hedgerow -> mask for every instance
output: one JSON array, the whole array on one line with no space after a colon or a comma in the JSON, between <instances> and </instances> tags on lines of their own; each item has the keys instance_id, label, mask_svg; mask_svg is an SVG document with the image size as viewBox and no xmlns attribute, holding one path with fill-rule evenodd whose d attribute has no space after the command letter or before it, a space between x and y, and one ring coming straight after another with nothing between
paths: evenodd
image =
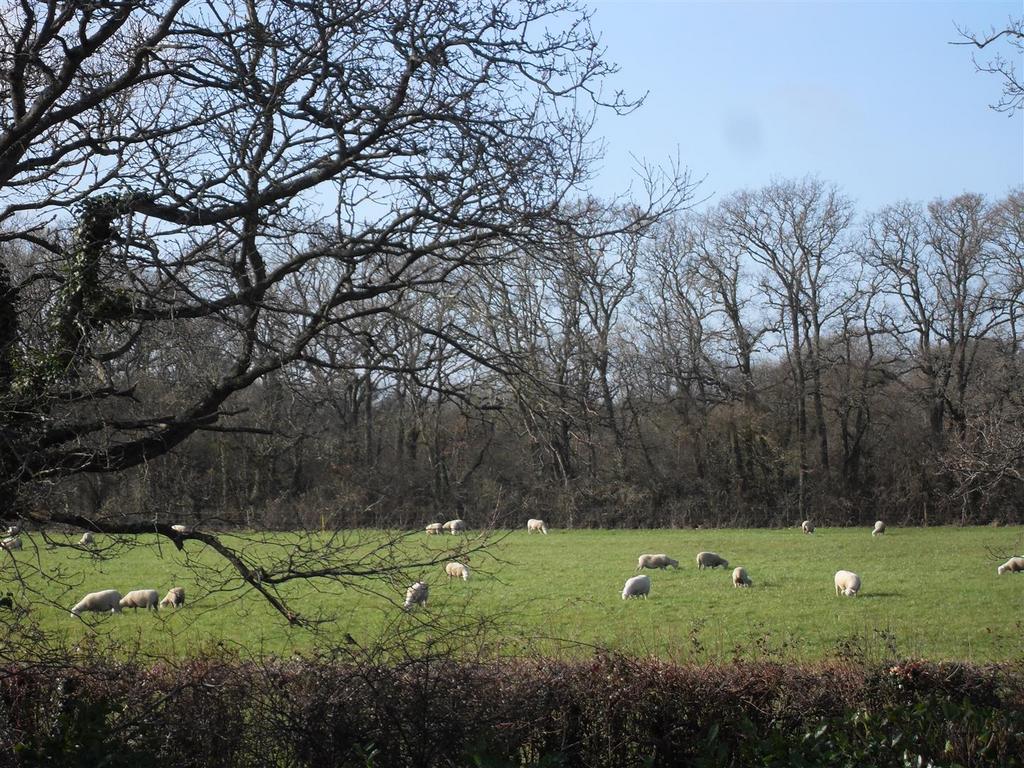
<instances>
[{"instance_id":1,"label":"hedgerow","mask_svg":"<svg viewBox=\"0 0 1024 768\"><path fill-rule=\"evenodd\" d=\"M480 663L420 659L398 664L340 663L329 659L248 661L212 657L150 664L77 659L65 665L9 666L0 672L0 752L15 765L164 766L369 766L423 768L454 766L543 766L628 768L634 766L1014 766L1024 761L1024 665L974 666L909 661L878 666L842 665L796 666L764 663L685 667L655 660L599 655L586 662L538 659Z\"/></svg>"}]
</instances>

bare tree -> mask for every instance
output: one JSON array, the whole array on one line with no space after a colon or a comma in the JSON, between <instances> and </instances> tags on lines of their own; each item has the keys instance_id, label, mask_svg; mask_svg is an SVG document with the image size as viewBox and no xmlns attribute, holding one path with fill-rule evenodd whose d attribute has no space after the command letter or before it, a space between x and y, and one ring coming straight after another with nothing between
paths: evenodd
<instances>
[{"instance_id":1,"label":"bare tree","mask_svg":"<svg viewBox=\"0 0 1024 768\"><path fill-rule=\"evenodd\" d=\"M762 308L754 298L754 287L744 249L728 232L717 227L716 211L712 211L696 223L697 236L694 241L697 260L695 267L706 292L711 296L719 330L718 337L723 370L719 383L731 404L729 412L729 438L730 450L741 492L753 491L755 470L767 477L778 457L765 454L765 432L760 423L766 411L755 379L754 355L763 350L762 341L770 332Z\"/></svg>"},{"instance_id":2,"label":"bare tree","mask_svg":"<svg viewBox=\"0 0 1024 768\"><path fill-rule=\"evenodd\" d=\"M651 394L663 402L671 403L681 420L684 432L692 438L693 469L702 490L707 478L707 427L711 409L723 400L724 377L723 364L715 357L720 352L722 330L714 320L716 311L714 291L701 273L698 226L692 219L674 219L664 224L643 250L644 290L635 306L633 322L644 343L655 389Z\"/></svg>"},{"instance_id":3,"label":"bare tree","mask_svg":"<svg viewBox=\"0 0 1024 768\"><path fill-rule=\"evenodd\" d=\"M877 269L882 290L894 300L890 322L893 335L904 347L905 357L922 379L921 396L926 400L931 433L936 443L943 439L947 415L962 433L968 417L968 389L975 372L980 349L1007 321L1013 305L1005 283L1000 280L997 255L992 246L992 215L986 202L978 195L962 195L951 200L934 200L925 212L919 205L903 204L886 208L870 219L867 235L868 257Z\"/></svg>"},{"instance_id":4,"label":"bare tree","mask_svg":"<svg viewBox=\"0 0 1024 768\"><path fill-rule=\"evenodd\" d=\"M622 332L622 309L635 293L638 250L643 237L638 233L625 231L613 235L582 242L571 259L574 280L579 287L576 311L583 321L580 333L584 354L589 358L605 427L611 434L616 473L621 479L627 472L627 447L625 429L621 424L617 405L621 400L620 386L616 380L617 354Z\"/></svg>"},{"instance_id":5,"label":"bare tree","mask_svg":"<svg viewBox=\"0 0 1024 768\"><path fill-rule=\"evenodd\" d=\"M533 259L529 254L521 254L514 262L500 265L473 291L480 321L480 332L494 348L507 350L508 357L503 392L508 407L502 409L504 418L526 437L532 465L539 477L552 479L567 487L580 469L574 445L580 442L579 420L581 393L587 379L580 365L579 316L577 310L579 287L561 263Z\"/></svg>"},{"instance_id":6,"label":"bare tree","mask_svg":"<svg viewBox=\"0 0 1024 768\"><path fill-rule=\"evenodd\" d=\"M825 326L839 316L849 299L842 276L851 247L846 234L853 217L852 203L836 189L812 178L797 182L777 182L759 191L737 193L720 203L716 225L734 244L762 267L762 284L778 317L782 340L792 369L797 412L798 474L798 516L803 517L805 495L804 480L810 469L807 454L808 417L807 400L810 395L818 446L819 467L827 476L830 466L828 431L823 402L822 379L824 370L823 339Z\"/></svg>"},{"instance_id":7,"label":"bare tree","mask_svg":"<svg viewBox=\"0 0 1024 768\"><path fill-rule=\"evenodd\" d=\"M1024 109L1024 85L1018 73L1014 58L1019 58L1024 51L1024 18L1010 18L1002 29L994 27L986 34L974 33L965 28L956 26L961 39L953 44L973 46L980 50L991 49L1002 43L1008 50L1006 54L999 50L985 61L979 62L976 54L972 56L976 69L981 72L998 75L1002 79L1003 91L1000 101L990 106L997 111L1012 113L1018 110Z\"/></svg>"}]
</instances>

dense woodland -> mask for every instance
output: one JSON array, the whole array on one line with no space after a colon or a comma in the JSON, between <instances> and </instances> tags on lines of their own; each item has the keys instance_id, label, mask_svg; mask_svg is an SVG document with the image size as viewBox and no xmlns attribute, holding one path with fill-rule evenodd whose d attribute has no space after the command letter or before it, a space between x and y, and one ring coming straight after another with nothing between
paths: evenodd
<instances>
[{"instance_id":1,"label":"dense woodland","mask_svg":"<svg viewBox=\"0 0 1024 768\"><path fill-rule=\"evenodd\" d=\"M1024 373L1022 356L1024 269L1024 192L994 201L970 194L926 204L903 202L864 214L834 186L811 177L732 194L699 213L681 212L644 227L617 227L631 212L591 201L574 212L610 234L491 246L491 257L426 292L405 295L388 314L370 315L317 339L309 353L230 398L231 426L202 432L169 454L119 475L89 474L48 488L39 498L91 515L136 509L140 515L270 526L411 526L459 515L474 524L518 525L528 516L544 516L553 526L791 525L806 517L837 525L866 524L878 517L904 524L1021 522L1024 481ZM171 404L190 380L220 367L231 337L214 322L200 329L170 320L140 342L122 374ZM297 305L314 302L318 281L278 287Z\"/></svg>"}]
</instances>

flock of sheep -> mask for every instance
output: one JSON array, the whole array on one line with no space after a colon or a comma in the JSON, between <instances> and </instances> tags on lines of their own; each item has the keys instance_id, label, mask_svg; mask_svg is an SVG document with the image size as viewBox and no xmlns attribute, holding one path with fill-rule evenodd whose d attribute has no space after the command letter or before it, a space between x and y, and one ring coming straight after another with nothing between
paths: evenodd
<instances>
[{"instance_id":1,"label":"flock of sheep","mask_svg":"<svg viewBox=\"0 0 1024 768\"><path fill-rule=\"evenodd\" d=\"M407 611L419 605L426 606L429 596L429 585L422 581L417 581L407 588L403 609ZM442 523L436 522L425 525L425 530L428 535L440 535L446 530L453 535L466 532L466 523L461 519L455 519ZM470 577L470 570L466 564L454 561L445 564L445 571L449 581L454 578L460 578L464 581L468 581ZM527 532L539 532L546 535L548 531L544 521L539 519L529 519L527 523Z\"/></svg>"},{"instance_id":2,"label":"flock of sheep","mask_svg":"<svg viewBox=\"0 0 1024 768\"><path fill-rule=\"evenodd\" d=\"M181 607L186 601L183 587L172 587L163 599L158 601L159 593L154 589L133 590L122 596L118 590L108 589L87 594L71 610L71 615L79 618L82 612L106 612L119 613L125 608L158 610L159 607ZM861 588L861 577L852 571L840 570L834 574L835 595L856 596ZM645 574L627 578L622 591L622 600L641 597L646 599L651 589L651 578ZM640 554L636 570L678 568L678 561L663 554ZM419 605L426 606L429 595L429 585L418 580L407 589L403 608L408 611ZM466 523L459 518L442 523L430 523L425 528L427 535L437 535L447 531L453 535L466 532ZM714 552L702 551L695 556L698 569L729 568L729 562ZM0 544L0 550L22 550L20 527L10 526ZM466 564L453 561L445 564L445 572L449 580L455 579L470 580L470 570ZM997 568L997 574L1024 572L1024 557L1013 557ZM733 568L732 581L734 587L750 587L753 583L745 567ZM547 535L548 528L542 519L529 519L526 526L528 533L538 532ZM880 520L873 525L872 536L883 535L887 525ZM814 534L815 528L810 519L801 523L801 530L807 534ZM79 541L80 546L93 544L93 535L85 531ZM190 532L190 527L176 524L173 529L182 533Z\"/></svg>"},{"instance_id":3,"label":"flock of sheep","mask_svg":"<svg viewBox=\"0 0 1024 768\"><path fill-rule=\"evenodd\" d=\"M835 573L834 582L836 595L856 596L861 587L861 578L851 571L841 570ZM650 576L640 575L627 579L622 590L622 599L648 597L651 587ZM678 568L679 562L665 554L640 554L636 570ZM429 587L425 582L417 581L407 589L404 609L409 610L418 605L426 605L429 594ZM729 568L729 562L714 552L702 551L696 557L698 569ZM457 519L442 523L431 523L424 528L427 534L436 535L446 531L455 534L467 530L464 520ZM444 567L449 578L469 579L469 569L464 563L450 562ZM732 582L734 587L751 587L753 582L745 568L740 566L732 570ZM547 526L542 519L528 519L526 528L529 533L536 532L547 534ZM887 525L879 519L871 532L873 536L884 534ZM812 534L815 529L810 520L804 520L801 527L804 533ZM1011 564L1012 560L1004 566L1000 566L999 574ZM1020 570L1024 570L1024 560L1014 558L1021 561ZM1015 566L1010 570L1019 570Z\"/></svg>"},{"instance_id":4,"label":"flock of sheep","mask_svg":"<svg viewBox=\"0 0 1024 768\"><path fill-rule=\"evenodd\" d=\"M417 581L407 589L403 609L407 611L419 605L426 606L429 595L429 585L422 581ZM466 523L459 518L442 523L437 522L426 525L425 530L428 535L440 535L446 530L453 535L466 532ZM449 581L454 578L459 578L467 582L470 577L470 570L466 564L453 561L445 564L445 571Z\"/></svg>"},{"instance_id":5,"label":"flock of sheep","mask_svg":"<svg viewBox=\"0 0 1024 768\"><path fill-rule=\"evenodd\" d=\"M79 618L82 612L119 613L125 608L158 610L159 607L181 607L185 602L185 593L183 587L172 587L164 598L158 602L159 594L156 589L142 589L130 591L123 596L118 590L110 589L89 593L71 609L71 615Z\"/></svg>"},{"instance_id":6,"label":"flock of sheep","mask_svg":"<svg viewBox=\"0 0 1024 768\"><path fill-rule=\"evenodd\" d=\"M650 591L651 582L649 576L641 575L629 578L625 583L622 593L622 599L642 597L646 599ZM645 569L665 569L669 567L678 569L678 561L665 554L641 554L638 559L637 571ZM697 569L713 569L719 567L728 569L729 565L728 561L715 553L707 551L700 551L696 557ZM732 574L732 582L734 587L752 587L752 582L745 568L741 566L733 569Z\"/></svg>"},{"instance_id":7,"label":"flock of sheep","mask_svg":"<svg viewBox=\"0 0 1024 768\"><path fill-rule=\"evenodd\" d=\"M857 573L846 570L838 570L834 576L835 594L854 597L861 591L862 579ZM646 599L651 589L651 578L645 574L627 578L621 596L623 600L642 597ZM678 561L663 554L640 554L636 570L678 568ZM418 605L426 605L430 588L425 582L417 581L407 589L404 610L409 610ZM698 569L729 568L729 562L714 552L702 551L696 557ZM461 518L443 523L428 524L425 529L428 534L439 534L446 530L454 534L466 531L466 524ZM997 568L997 574L1024 572L1024 557L1013 557ZM745 567L739 566L732 570L732 582L734 587L751 587L753 583ZM469 579L469 569L465 564L450 562L444 567L449 578ZM547 526L542 519L529 519L527 523L527 531L548 534ZM887 527L885 521L877 520L872 528L872 536L884 535ZM801 523L801 530L807 534L813 534L816 528L809 519Z\"/></svg>"},{"instance_id":8,"label":"flock of sheep","mask_svg":"<svg viewBox=\"0 0 1024 768\"><path fill-rule=\"evenodd\" d=\"M425 529L427 534L432 535L437 535L441 534L445 531L449 531L452 535L466 531L466 525L464 521L460 519L455 519L442 523L432 523L427 525Z\"/></svg>"},{"instance_id":9,"label":"flock of sheep","mask_svg":"<svg viewBox=\"0 0 1024 768\"><path fill-rule=\"evenodd\" d=\"M858 574L845 570L838 570L834 577L835 595L856 596L861 588L861 579ZM622 592L622 599L642 597L646 598L650 592L651 582L649 576L641 575L627 579ZM663 554L641 554L638 560L637 570L657 568L662 569L669 567L678 568L678 561ZM728 570L729 562L714 552L702 551L697 554L696 559L698 569L712 569L720 567ZM734 587L751 587L752 581L745 567L739 566L732 570L732 582ZM883 534L886 528L885 522L878 520L872 531L873 536ZM801 524L802 532L813 535L815 527L808 519Z\"/></svg>"},{"instance_id":10,"label":"flock of sheep","mask_svg":"<svg viewBox=\"0 0 1024 768\"><path fill-rule=\"evenodd\" d=\"M154 589L143 589L133 590L122 596L118 590L108 589L86 594L70 611L72 616L79 618L82 612L119 613L125 608L158 610L159 607L182 607L185 603L185 590L181 587L172 587L163 599L159 601L159 593ZM5 538L0 541L0 548L10 551L22 549L19 526L12 526L7 529ZM78 541L80 546L87 546L93 544L93 533L86 531ZM186 526L171 526L177 530L186 531ZM5 607L12 607L9 593L6 602Z\"/></svg>"}]
</instances>

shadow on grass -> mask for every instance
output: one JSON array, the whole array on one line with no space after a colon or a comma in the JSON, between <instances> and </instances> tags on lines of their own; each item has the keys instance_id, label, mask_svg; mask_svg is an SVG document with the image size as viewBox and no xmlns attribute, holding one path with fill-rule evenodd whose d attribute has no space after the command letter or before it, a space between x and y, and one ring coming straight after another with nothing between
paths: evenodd
<instances>
[{"instance_id":1,"label":"shadow on grass","mask_svg":"<svg viewBox=\"0 0 1024 768\"><path fill-rule=\"evenodd\" d=\"M867 593L858 594L856 599L869 599L880 598L903 597L905 593L897 592L865 592Z\"/></svg>"}]
</instances>

